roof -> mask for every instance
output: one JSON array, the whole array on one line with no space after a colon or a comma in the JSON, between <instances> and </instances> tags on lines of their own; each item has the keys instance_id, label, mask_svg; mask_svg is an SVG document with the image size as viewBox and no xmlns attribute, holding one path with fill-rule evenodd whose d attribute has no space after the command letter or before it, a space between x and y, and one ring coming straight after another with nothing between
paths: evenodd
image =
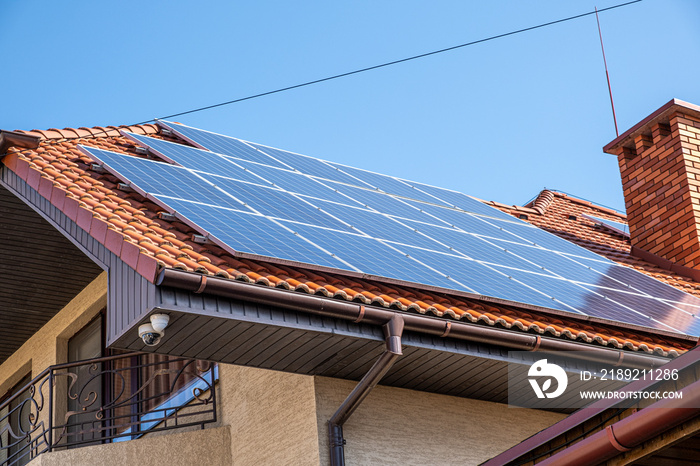
<instances>
[{"instance_id":1,"label":"roof","mask_svg":"<svg viewBox=\"0 0 700 466\"><path fill-rule=\"evenodd\" d=\"M401 286L375 279L364 279L336 273L233 257L215 245L198 243L192 240L193 229L178 221L160 217L161 208L124 186L112 175L101 171L92 160L78 149L78 144L139 156L132 142L119 133L119 129L186 144L173 136L163 137L155 124L117 127L74 128L25 131L19 133L42 138L37 149L10 147L3 163L92 236L152 283L161 268L173 268L327 297L493 326L629 350L676 356L694 346L696 342L667 335L651 329L647 332L622 325L594 322L588 319L563 316L530 306L516 306L426 291L417 287ZM625 239L595 228L594 223L577 214L584 213L619 221L625 219L613 211L558 193L543 191L532 204L522 207L490 203L515 216L526 214L530 222L621 263L638 269L693 294L700 293L700 284L675 276L661 273L661 269L631 256ZM568 218L571 214L577 215L576 221Z\"/></svg>"}]
</instances>

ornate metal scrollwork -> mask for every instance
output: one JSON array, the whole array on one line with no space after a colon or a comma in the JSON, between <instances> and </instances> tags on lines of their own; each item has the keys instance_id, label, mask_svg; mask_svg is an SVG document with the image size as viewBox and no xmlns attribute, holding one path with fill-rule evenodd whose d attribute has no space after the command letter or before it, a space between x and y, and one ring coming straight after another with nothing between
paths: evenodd
<instances>
[{"instance_id":1,"label":"ornate metal scrollwork","mask_svg":"<svg viewBox=\"0 0 700 466\"><path fill-rule=\"evenodd\" d=\"M48 375L34 380L0 406L0 457L4 458L3 465L17 463L21 461L26 462L25 457L32 457L32 450L48 444L44 421L40 419L40 413L44 407L43 387L48 383Z\"/></svg>"},{"instance_id":2,"label":"ornate metal scrollwork","mask_svg":"<svg viewBox=\"0 0 700 466\"><path fill-rule=\"evenodd\" d=\"M31 458L45 451L91 444L109 442L115 439L136 438L146 433L216 421L215 394L215 366L208 362L169 358L141 353L103 358L51 367L14 396L0 406L0 466L8 466L18 462L18 452ZM50 425L57 409L65 412L59 425ZM54 399L48 405L54 412L46 410L45 393L53 393Z\"/></svg>"}]
</instances>

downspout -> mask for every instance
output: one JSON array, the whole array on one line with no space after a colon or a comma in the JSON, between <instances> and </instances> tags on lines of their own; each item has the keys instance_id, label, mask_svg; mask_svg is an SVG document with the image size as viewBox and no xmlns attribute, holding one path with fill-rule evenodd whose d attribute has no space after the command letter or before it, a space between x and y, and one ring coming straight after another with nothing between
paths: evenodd
<instances>
[{"instance_id":1,"label":"downspout","mask_svg":"<svg viewBox=\"0 0 700 466\"><path fill-rule=\"evenodd\" d=\"M625 452L700 414L700 380L681 389L682 398L663 399L643 409L570 446L556 454L537 464L542 465L568 465L566 466L600 464Z\"/></svg>"},{"instance_id":2,"label":"downspout","mask_svg":"<svg viewBox=\"0 0 700 466\"><path fill-rule=\"evenodd\" d=\"M390 320L382 326L385 337L385 350L374 364L340 406L328 422L330 457L331 466L345 466L344 450L345 440L343 436L343 425L377 384L390 369L398 358L402 355L401 338L404 326L403 318L399 314L395 314Z\"/></svg>"},{"instance_id":3,"label":"downspout","mask_svg":"<svg viewBox=\"0 0 700 466\"><path fill-rule=\"evenodd\" d=\"M207 276L164 267L156 278L155 284L190 291L285 308L312 314L374 325L382 325L389 321L396 315L401 315L406 330L434 336L502 346L517 351L549 352L566 351L568 357L612 365L632 368L651 369L667 363L670 359L638 352L633 352L582 344L578 342L544 337L522 332L515 332L491 327L372 307L367 307L358 303L329 298L325 298L259 285L255 285L223 278Z\"/></svg>"}]
</instances>

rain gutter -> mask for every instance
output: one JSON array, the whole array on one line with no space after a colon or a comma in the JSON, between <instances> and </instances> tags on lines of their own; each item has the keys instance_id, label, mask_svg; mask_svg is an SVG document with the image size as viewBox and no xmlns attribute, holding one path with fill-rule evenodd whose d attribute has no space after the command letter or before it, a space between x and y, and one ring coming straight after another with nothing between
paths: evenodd
<instances>
[{"instance_id":1,"label":"rain gutter","mask_svg":"<svg viewBox=\"0 0 700 466\"><path fill-rule=\"evenodd\" d=\"M445 338L453 338L478 343L501 346L514 351L555 352L568 352L567 357L615 366L645 369L655 368L668 363L669 359L647 354L600 347L576 342L505 330L452 320L367 306L358 303L320 297L261 285L257 285L218 277L210 277L203 275L164 267L155 279L156 285L176 288L197 293L205 293L223 297L279 307L311 314L373 325L383 326L398 314L403 318L404 330Z\"/></svg>"},{"instance_id":2,"label":"rain gutter","mask_svg":"<svg viewBox=\"0 0 700 466\"><path fill-rule=\"evenodd\" d=\"M537 464L542 465L584 465L600 464L633 448L700 414L700 381L696 381L681 390L682 398L663 399L643 409L570 446L558 453Z\"/></svg>"}]
</instances>

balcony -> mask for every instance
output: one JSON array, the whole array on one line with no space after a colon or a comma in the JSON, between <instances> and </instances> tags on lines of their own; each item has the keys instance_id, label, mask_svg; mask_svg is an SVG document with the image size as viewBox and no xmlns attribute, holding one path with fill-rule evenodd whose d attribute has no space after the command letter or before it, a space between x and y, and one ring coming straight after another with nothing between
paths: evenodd
<instances>
[{"instance_id":1,"label":"balcony","mask_svg":"<svg viewBox=\"0 0 700 466\"><path fill-rule=\"evenodd\" d=\"M16 391L0 405L0 466L24 465L42 453L86 446L126 441L167 430L200 427L217 421L216 392L217 366L208 362L143 353L129 353L59 365L51 366Z\"/></svg>"}]
</instances>

